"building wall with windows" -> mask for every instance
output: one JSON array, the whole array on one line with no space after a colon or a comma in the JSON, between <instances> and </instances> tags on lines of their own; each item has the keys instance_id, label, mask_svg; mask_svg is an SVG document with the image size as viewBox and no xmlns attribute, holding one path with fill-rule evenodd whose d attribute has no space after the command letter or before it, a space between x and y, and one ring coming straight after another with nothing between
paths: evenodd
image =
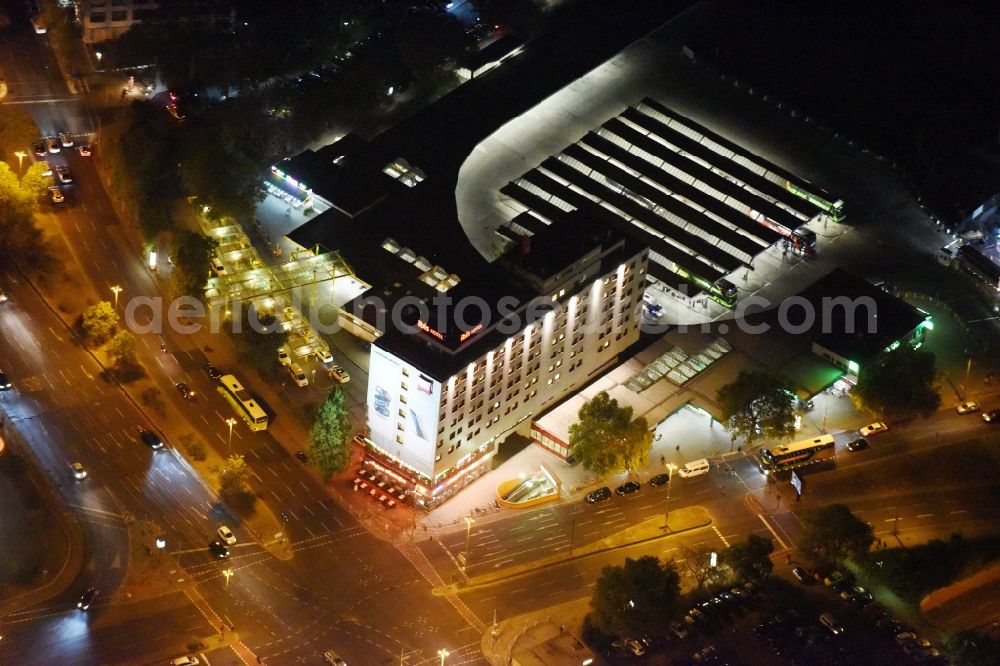
<instances>
[{"instance_id":1,"label":"building wall with windows","mask_svg":"<svg viewBox=\"0 0 1000 666\"><path fill-rule=\"evenodd\" d=\"M83 42L88 43L96 43L116 38L124 33L136 23L149 16L149 13L159 8L160 4L159 0L84 0L81 5L80 15L83 27Z\"/></svg>"},{"instance_id":2,"label":"building wall with windows","mask_svg":"<svg viewBox=\"0 0 1000 666\"><path fill-rule=\"evenodd\" d=\"M649 251L643 248L612 271L588 280L572 294L564 286L535 300L550 302L553 309L474 360L462 370L437 383L434 368L418 368L375 343L372 348L368 395L368 417L371 443L377 456L411 478L418 501L431 506L450 496L489 469L488 461L505 435L590 381L639 338L640 307Z\"/></svg>"}]
</instances>

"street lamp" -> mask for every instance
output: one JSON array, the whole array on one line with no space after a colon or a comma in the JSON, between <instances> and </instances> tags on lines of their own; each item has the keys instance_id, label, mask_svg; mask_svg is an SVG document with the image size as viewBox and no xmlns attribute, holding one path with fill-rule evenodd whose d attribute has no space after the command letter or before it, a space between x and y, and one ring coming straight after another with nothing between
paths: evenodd
<instances>
[{"instance_id":1,"label":"street lamp","mask_svg":"<svg viewBox=\"0 0 1000 666\"><path fill-rule=\"evenodd\" d=\"M225 578L225 588L228 592L228 586L230 578L234 575L234 570L230 568L222 570L222 573Z\"/></svg>"},{"instance_id":2,"label":"street lamp","mask_svg":"<svg viewBox=\"0 0 1000 666\"><path fill-rule=\"evenodd\" d=\"M671 490L672 476L673 472L678 468L674 463L667 463L668 477L667 492L665 506L665 517L664 530L669 531L668 523L669 510L670 488Z\"/></svg>"},{"instance_id":3,"label":"street lamp","mask_svg":"<svg viewBox=\"0 0 1000 666\"><path fill-rule=\"evenodd\" d=\"M28 154L24 151L17 151L13 154L18 158L18 177L19 179L23 176L21 172L23 160Z\"/></svg>"},{"instance_id":4,"label":"street lamp","mask_svg":"<svg viewBox=\"0 0 1000 666\"><path fill-rule=\"evenodd\" d=\"M98 64L99 65L100 65L103 57L103 53L99 51L95 52L95 54Z\"/></svg>"},{"instance_id":5,"label":"street lamp","mask_svg":"<svg viewBox=\"0 0 1000 666\"><path fill-rule=\"evenodd\" d=\"M227 445L229 454L231 454L231 443L233 428L237 421L231 417L225 420L225 422L229 427Z\"/></svg>"},{"instance_id":6,"label":"street lamp","mask_svg":"<svg viewBox=\"0 0 1000 666\"><path fill-rule=\"evenodd\" d=\"M465 553L466 561L466 566L468 566L470 544L471 526L475 523L474 519L470 516L466 516L464 519L467 525L467 533Z\"/></svg>"},{"instance_id":7,"label":"street lamp","mask_svg":"<svg viewBox=\"0 0 1000 666\"><path fill-rule=\"evenodd\" d=\"M450 654L449 650L444 649L440 649L437 653L441 660L440 662L440 666L444 666L445 660Z\"/></svg>"},{"instance_id":8,"label":"street lamp","mask_svg":"<svg viewBox=\"0 0 1000 666\"><path fill-rule=\"evenodd\" d=\"M115 299L115 303L114 308L115 308L116 316L117 318L117 309L119 297L120 292L124 289L119 285L112 285L110 288L114 295Z\"/></svg>"}]
</instances>

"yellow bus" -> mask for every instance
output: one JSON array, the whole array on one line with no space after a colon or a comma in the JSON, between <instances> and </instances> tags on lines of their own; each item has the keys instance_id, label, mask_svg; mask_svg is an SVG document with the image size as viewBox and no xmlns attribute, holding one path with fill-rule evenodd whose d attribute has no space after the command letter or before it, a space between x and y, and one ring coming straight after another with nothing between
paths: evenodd
<instances>
[{"instance_id":1,"label":"yellow bus","mask_svg":"<svg viewBox=\"0 0 1000 666\"><path fill-rule=\"evenodd\" d=\"M246 390L234 375L222 375L219 381L218 390L226 399L252 430L259 431L266 430L268 426L268 418L266 413Z\"/></svg>"},{"instance_id":2,"label":"yellow bus","mask_svg":"<svg viewBox=\"0 0 1000 666\"><path fill-rule=\"evenodd\" d=\"M833 458L835 454L835 443L833 435L825 435L809 439L790 444L777 446L762 450L759 454L758 461L761 472L766 475L797 468Z\"/></svg>"}]
</instances>

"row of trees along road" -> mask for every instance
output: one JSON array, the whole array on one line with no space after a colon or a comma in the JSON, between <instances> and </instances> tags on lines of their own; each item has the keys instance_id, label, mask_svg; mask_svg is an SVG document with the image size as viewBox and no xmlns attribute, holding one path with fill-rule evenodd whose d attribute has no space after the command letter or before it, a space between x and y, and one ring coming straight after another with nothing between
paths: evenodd
<instances>
[{"instance_id":1,"label":"row of trees along road","mask_svg":"<svg viewBox=\"0 0 1000 666\"><path fill-rule=\"evenodd\" d=\"M603 568L592 595L589 624L605 634L621 638L633 638L639 636L663 636L668 630L670 621L678 618L685 601L681 594L681 575L676 562L660 560L652 555L635 559L627 558L622 566L612 565ZM718 553L716 566L711 566L709 552L693 554L698 561L690 564L685 562L695 575L699 588L731 585L739 582L764 580L771 574L773 545L770 540L751 534L746 541L736 543ZM711 574L705 573L700 569L711 569Z\"/></svg>"},{"instance_id":2,"label":"row of trees along road","mask_svg":"<svg viewBox=\"0 0 1000 666\"><path fill-rule=\"evenodd\" d=\"M589 471L602 475L628 473L646 466L652 443L652 433L643 417L633 418L633 408L621 406L605 392L600 392L578 411L578 420L568 429L571 454ZM879 416L930 416L940 404L934 354L903 345L864 369L851 395L858 407ZM779 376L759 371L741 371L735 380L719 389L716 398L722 414L722 423L734 440L740 439L749 447L762 440L786 441L795 434L795 402L788 382Z\"/></svg>"}]
</instances>

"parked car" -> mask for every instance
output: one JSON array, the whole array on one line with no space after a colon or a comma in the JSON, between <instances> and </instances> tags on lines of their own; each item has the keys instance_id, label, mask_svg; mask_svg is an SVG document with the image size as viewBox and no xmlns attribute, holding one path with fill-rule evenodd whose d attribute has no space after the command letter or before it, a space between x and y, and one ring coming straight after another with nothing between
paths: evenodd
<instances>
[{"instance_id":1,"label":"parked car","mask_svg":"<svg viewBox=\"0 0 1000 666\"><path fill-rule=\"evenodd\" d=\"M843 574L839 570L834 570L827 576L823 580L824 585L828 587L834 586L844 580Z\"/></svg>"},{"instance_id":2,"label":"parked car","mask_svg":"<svg viewBox=\"0 0 1000 666\"><path fill-rule=\"evenodd\" d=\"M65 196L61 190L58 186L53 185L48 187L48 192L52 203L63 203L65 200Z\"/></svg>"},{"instance_id":3,"label":"parked car","mask_svg":"<svg viewBox=\"0 0 1000 666\"><path fill-rule=\"evenodd\" d=\"M87 476L87 472L82 463L78 462L71 463L71 469L75 478L79 480L85 479Z\"/></svg>"},{"instance_id":4,"label":"parked car","mask_svg":"<svg viewBox=\"0 0 1000 666\"><path fill-rule=\"evenodd\" d=\"M170 662L170 666L196 666L200 663L197 657L189 656L185 656L176 658Z\"/></svg>"},{"instance_id":5,"label":"parked car","mask_svg":"<svg viewBox=\"0 0 1000 666\"><path fill-rule=\"evenodd\" d=\"M309 381L301 367L297 363L293 363L288 366L287 365L289 373L297 387L308 387Z\"/></svg>"},{"instance_id":6,"label":"parked car","mask_svg":"<svg viewBox=\"0 0 1000 666\"><path fill-rule=\"evenodd\" d=\"M792 573L799 582L803 584L807 584L811 582L812 578L809 574L804 568L800 567L795 567L792 569Z\"/></svg>"},{"instance_id":7,"label":"parked car","mask_svg":"<svg viewBox=\"0 0 1000 666\"><path fill-rule=\"evenodd\" d=\"M54 154L58 153L62 150L58 141L55 137L50 137L45 139L45 144L47 149L49 153Z\"/></svg>"},{"instance_id":8,"label":"parked car","mask_svg":"<svg viewBox=\"0 0 1000 666\"><path fill-rule=\"evenodd\" d=\"M862 438L858 438L853 440L846 445L847 451L854 452L866 449L868 448L868 443L866 439Z\"/></svg>"},{"instance_id":9,"label":"parked car","mask_svg":"<svg viewBox=\"0 0 1000 666\"><path fill-rule=\"evenodd\" d=\"M100 590L94 586L84 592L77 604L77 609L87 610L96 600L100 594Z\"/></svg>"},{"instance_id":10,"label":"parked car","mask_svg":"<svg viewBox=\"0 0 1000 666\"><path fill-rule=\"evenodd\" d=\"M340 383L346 383L350 380L350 376L344 368L340 366L333 366L329 373L331 377Z\"/></svg>"},{"instance_id":11,"label":"parked car","mask_svg":"<svg viewBox=\"0 0 1000 666\"><path fill-rule=\"evenodd\" d=\"M689 633L687 627L679 621L675 620L670 622L670 629L673 634L679 639L683 639L687 637Z\"/></svg>"},{"instance_id":12,"label":"parked car","mask_svg":"<svg viewBox=\"0 0 1000 666\"><path fill-rule=\"evenodd\" d=\"M995 409L984 412L982 415L983 420L988 423L1000 423L1000 409Z\"/></svg>"},{"instance_id":13,"label":"parked car","mask_svg":"<svg viewBox=\"0 0 1000 666\"><path fill-rule=\"evenodd\" d=\"M615 493L622 496L634 493L640 489L640 484L635 481L629 481L617 487Z\"/></svg>"},{"instance_id":14,"label":"parked car","mask_svg":"<svg viewBox=\"0 0 1000 666\"><path fill-rule=\"evenodd\" d=\"M2 371L0 371L0 391L8 391L12 389L12 384L7 375Z\"/></svg>"},{"instance_id":15,"label":"parked car","mask_svg":"<svg viewBox=\"0 0 1000 666\"><path fill-rule=\"evenodd\" d=\"M974 401L965 401L958 404L956 408L957 413L961 415L965 415L981 411L978 403Z\"/></svg>"},{"instance_id":16,"label":"parked car","mask_svg":"<svg viewBox=\"0 0 1000 666\"><path fill-rule=\"evenodd\" d=\"M44 158L47 153L47 148L45 140L39 140L33 144L34 157L39 158Z\"/></svg>"},{"instance_id":17,"label":"parked car","mask_svg":"<svg viewBox=\"0 0 1000 666\"><path fill-rule=\"evenodd\" d=\"M648 481L648 485L655 487L668 483L669 479L669 475L666 473L662 473L654 476Z\"/></svg>"},{"instance_id":18,"label":"parked car","mask_svg":"<svg viewBox=\"0 0 1000 666\"><path fill-rule=\"evenodd\" d=\"M210 256L210 266L212 271L218 276L223 276L227 274L226 268L223 263L219 257L214 254Z\"/></svg>"},{"instance_id":19,"label":"parked car","mask_svg":"<svg viewBox=\"0 0 1000 666\"><path fill-rule=\"evenodd\" d=\"M92 147L87 144L82 144L78 147L78 151L81 156L88 157L92 155Z\"/></svg>"},{"instance_id":20,"label":"parked car","mask_svg":"<svg viewBox=\"0 0 1000 666\"><path fill-rule=\"evenodd\" d=\"M74 146L74 140L72 135L67 132L60 132L58 136L60 143L63 148L69 148Z\"/></svg>"},{"instance_id":21,"label":"parked car","mask_svg":"<svg viewBox=\"0 0 1000 666\"><path fill-rule=\"evenodd\" d=\"M863 437L868 437L885 432L889 429L886 423L882 422L875 422L861 428L858 433Z\"/></svg>"},{"instance_id":22,"label":"parked car","mask_svg":"<svg viewBox=\"0 0 1000 666\"><path fill-rule=\"evenodd\" d=\"M611 498L611 490L607 487L603 487L592 491L585 496L585 501L588 503L595 503Z\"/></svg>"},{"instance_id":23,"label":"parked car","mask_svg":"<svg viewBox=\"0 0 1000 666\"><path fill-rule=\"evenodd\" d=\"M859 586L855 586L840 592L840 597L845 600L851 600L857 596L865 593L865 589Z\"/></svg>"},{"instance_id":24,"label":"parked car","mask_svg":"<svg viewBox=\"0 0 1000 666\"><path fill-rule=\"evenodd\" d=\"M290 365L291 361L290 357L286 348L282 346L278 348L277 353L277 358L280 364L286 366Z\"/></svg>"},{"instance_id":25,"label":"parked car","mask_svg":"<svg viewBox=\"0 0 1000 666\"><path fill-rule=\"evenodd\" d=\"M55 170L58 180L63 184L68 184L74 182L68 166L59 164L61 165L56 165Z\"/></svg>"},{"instance_id":26,"label":"parked car","mask_svg":"<svg viewBox=\"0 0 1000 666\"><path fill-rule=\"evenodd\" d=\"M220 540L227 545L233 545L238 541L229 527L225 525L221 525L217 530L217 534Z\"/></svg>"},{"instance_id":27,"label":"parked car","mask_svg":"<svg viewBox=\"0 0 1000 666\"><path fill-rule=\"evenodd\" d=\"M844 630L831 613L822 613L819 618L820 624L829 630L832 634L837 635L842 634Z\"/></svg>"}]
</instances>

